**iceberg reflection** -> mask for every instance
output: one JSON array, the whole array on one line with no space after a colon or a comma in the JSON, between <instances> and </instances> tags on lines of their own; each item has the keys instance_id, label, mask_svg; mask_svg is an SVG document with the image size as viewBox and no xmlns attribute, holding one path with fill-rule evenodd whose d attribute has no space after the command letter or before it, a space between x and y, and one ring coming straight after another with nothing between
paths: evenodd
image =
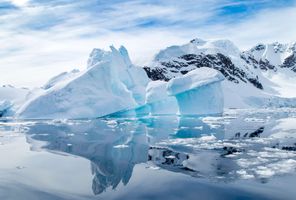
<instances>
[{"instance_id":1,"label":"iceberg reflection","mask_svg":"<svg viewBox=\"0 0 296 200\"><path fill-rule=\"evenodd\" d=\"M248 126L246 124L242 125L231 125L233 122L242 124L242 120L234 119L227 122L220 117L189 117L167 116L150 117L137 119L101 119L85 121L45 121L30 124L26 126L27 140L31 145L32 150L36 151L44 149L52 152L78 156L88 159L91 163L91 172L93 176L92 189L94 194L98 195L110 188L115 189L120 184L126 185L131 178L135 165L143 163L166 170L173 172L181 173L195 177L203 177L221 179L230 181L237 178L237 174L232 173L239 168L235 160L231 159L232 154L239 153L240 148L230 148L222 143L215 146L210 151L197 148L201 145L207 144L211 145L211 138L215 138L215 141L222 141L231 138L238 139L238 133L246 132ZM249 133L257 133L256 130L260 131L259 136L265 132L264 126L264 122L256 122L256 125L251 123Z\"/></svg>"}]
</instances>

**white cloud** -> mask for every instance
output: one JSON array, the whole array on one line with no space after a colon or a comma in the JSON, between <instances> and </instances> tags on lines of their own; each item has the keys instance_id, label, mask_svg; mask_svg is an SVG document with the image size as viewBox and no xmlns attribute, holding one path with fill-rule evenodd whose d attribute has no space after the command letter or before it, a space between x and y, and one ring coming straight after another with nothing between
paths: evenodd
<instances>
[{"instance_id":1,"label":"white cloud","mask_svg":"<svg viewBox=\"0 0 296 200\"><path fill-rule=\"evenodd\" d=\"M296 29L294 25L296 24L296 6L288 8L284 8L277 10L264 10L259 13L250 19L233 27L229 27L228 33L232 35L232 39L237 42L240 46L245 47L250 47L250 45L260 42L268 43L277 41L285 43L290 42L296 42Z\"/></svg>"},{"instance_id":2,"label":"white cloud","mask_svg":"<svg viewBox=\"0 0 296 200\"><path fill-rule=\"evenodd\" d=\"M20 86L37 86L45 82L52 76L63 71L78 67L84 68L89 52L95 47L107 49L110 44L117 46L122 44L127 47L134 62L141 65L147 63L157 51L170 45L186 43L194 37L209 38L225 38L230 39L243 48L249 47L259 42L270 42L278 40L282 42L295 41L296 29L294 25L296 21L296 7L263 10L237 23L204 23L217 15L217 0L205 1L189 1L181 6L175 2L169 5L163 4L153 4L142 1L134 1L126 3L115 4L101 10L87 11L92 7L81 10L81 2L69 4L52 4L40 5L33 1L21 0L14 0L14 4L24 8L0 16L0 84L8 83ZM227 0L223 1L226 6ZM156 27L152 23L157 23Z\"/></svg>"},{"instance_id":3,"label":"white cloud","mask_svg":"<svg viewBox=\"0 0 296 200\"><path fill-rule=\"evenodd\" d=\"M11 3L17 6L21 7L26 5L29 1L30 0L11 0Z\"/></svg>"}]
</instances>

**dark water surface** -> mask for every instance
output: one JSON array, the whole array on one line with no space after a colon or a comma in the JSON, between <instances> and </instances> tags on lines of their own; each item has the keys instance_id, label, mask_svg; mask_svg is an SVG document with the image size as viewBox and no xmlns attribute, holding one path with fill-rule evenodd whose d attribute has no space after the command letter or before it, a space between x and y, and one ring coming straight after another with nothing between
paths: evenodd
<instances>
[{"instance_id":1,"label":"dark water surface","mask_svg":"<svg viewBox=\"0 0 296 200\"><path fill-rule=\"evenodd\" d=\"M60 120L50 121L0 121L0 199L32 200L39 199L45 200L60 199L208 199L283 199L292 200L296 198L296 110L287 109L275 110L228 110L223 116L191 117L164 116L135 119Z\"/></svg>"}]
</instances>

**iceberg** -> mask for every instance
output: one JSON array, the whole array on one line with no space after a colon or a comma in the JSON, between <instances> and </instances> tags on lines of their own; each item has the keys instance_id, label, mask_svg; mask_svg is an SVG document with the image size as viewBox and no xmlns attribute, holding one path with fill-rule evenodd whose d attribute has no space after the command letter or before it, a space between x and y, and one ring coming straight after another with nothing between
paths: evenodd
<instances>
[{"instance_id":1,"label":"iceberg","mask_svg":"<svg viewBox=\"0 0 296 200\"><path fill-rule=\"evenodd\" d=\"M16 110L24 103L26 99L29 94L29 90L26 88L17 88L11 85L2 85L4 86L0 86L0 117L10 117L14 115L15 111Z\"/></svg>"},{"instance_id":2,"label":"iceberg","mask_svg":"<svg viewBox=\"0 0 296 200\"><path fill-rule=\"evenodd\" d=\"M65 81L74 77L79 74L80 71L77 69L73 69L72 71L68 72L64 72L50 79L42 88L46 90L47 89L51 88L52 87L58 83L63 82L61 81Z\"/></svg>"},{"instance_id":3,"label":"iceberg","mask_svg":"<svg viewBox=\"0 0 296 200\"><path fill-rule=\"evenodd\" d=\"M118 50L111 46L111 52L97 49L93 50L88 61L88 69L99 64L104 65L104 61L112 61L113 65L110 69L111 75L115 78L119 79L119 81L123 83L127 89L131 92L134 99L138 104L143 105L145 101L145 89L149 81L148 77L143 69L144 68L134 66L130 60L128 52L125 47L121 46Z\"/></svg>"},{"instance_id":4,"label":"iceberg","mask_svg":"<svg viewBox=\"0 0 296 200\"><path fill-rule=\"evenodd\" d=\"M123 111L110 115L112 117L136 117L148 115L196 115L215 114L219 114L223 112L223 102L224 97L221 86L221 82L224 80L224 76L219 71L208 68L198 68L181 77L172 79L168 82L158 80L149 82L146 89L146 99L145 104L134 109Z\"/></svg>"},{"instance_id":5,"label":"iceberg","mask_svg":"<svg viewBox=\"0 0 296 200\"><path fill-rule=\"evenodd\" d=\"M5 101L0 101L0 117L2 117L8 113L13 105L12 104L10 101L4 100Z\"/></svg>"},{"instance_id":6,"label":"iceberg","mask_svg":"<svg viewBox=\"0 0 296 200\"><path fill-rule=\"evenodd\" d=\"M180 115L194 115L215 114L219 114L223 112L224 102L223 93L221 83L224 79L224 77L219 71L209 68L202 67L194 70L181 77L176 78L172 79L168 82L167 91L169 95L176 97L178 103Z\"/></svg>"},{"instance_id":7,"label":"iceberg","mask_svg":"<svg viewBox=\"0 0 296 200\"><path fill-rule=\"evenodd\" d=\"M162 115L177 114L178 110L178 105L176 99L172 96L168 96L167 89L167 82L163 81L153 81L148 84L146 91L146 104L150 106L150 111L151 115Z\"/></svg>"},{"instance_id":8,"label":"iceberg","mask_svg":"<svg viewBox=\"0 0 296 200\"><path fill-rule=\"evenodd\" d=\"M131 64L127 51L123 46L118 50L111 46L111 51L107 51L95 49L91 54L88 62L88 66L86 70L81 72L74 71L73 75L66 75L59 76L51 81L50 87L47 87L39 94L30 99L18 110L17 114L19 118L34 119L61 119L65 118L69 119L90 118L102 117L118 111L135 108L145 103L145 89L149 80L144 70ZM67 78L60 80L62 76Z\"/></svg>"},{"instance_id":9,"label":"iceberg","mask_svg":"<svg viewBox=\"0 0 296 200\"><path fill-rule=\"evenodd\" d=\"M103 117L112 118L128 118L141 117L146 116L150 114L150 106L146 104L140 106L134 107L136 108L122 110L118 112L112 113L108 115L107 115Z\"/></svg>"}]
</instances>

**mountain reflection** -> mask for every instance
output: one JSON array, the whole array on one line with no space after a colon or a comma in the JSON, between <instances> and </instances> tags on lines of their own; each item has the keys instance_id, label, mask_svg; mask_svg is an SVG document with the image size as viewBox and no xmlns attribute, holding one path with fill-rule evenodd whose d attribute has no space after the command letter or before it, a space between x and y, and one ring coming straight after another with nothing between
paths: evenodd
<instances>
[{"instance_id":1,"label":"mountain reflection","mask_svg":"<svg viewBox=\"0 0 296 200\"><path fill-rule=\"evenodd\" d=\"M158 146L162 140L177 138L197 138L206 135L213 135L222 140L225 136L225 126L221 123L217 124L210 122L205 123L203 119L190 117L182 118L172 116L168 117L153 117L134 120L122 119L101 119L85 121L59 121L39 122L26 126L27 140L31 145L32 150L46 149L53 152L64 153L83 157L91 161L91 172L93 175L92 190L95 195L101 194L108 188L116 188L121 182L124 186L128 183L132 175L134 166L141 163L148 163L166 170L185 174L196 177L200 177L201 168L192 168L188 165L183 164L190 158L197 159L201 158L209 162L202 165L207 168L207 164L215 167L208 173L213 173L222 175L231 170L232 166L221 159L221 153L216 152L212 155L204 154L200 155L192 155L190 150L178 149Z\"/></svg>"}]
</instances>

